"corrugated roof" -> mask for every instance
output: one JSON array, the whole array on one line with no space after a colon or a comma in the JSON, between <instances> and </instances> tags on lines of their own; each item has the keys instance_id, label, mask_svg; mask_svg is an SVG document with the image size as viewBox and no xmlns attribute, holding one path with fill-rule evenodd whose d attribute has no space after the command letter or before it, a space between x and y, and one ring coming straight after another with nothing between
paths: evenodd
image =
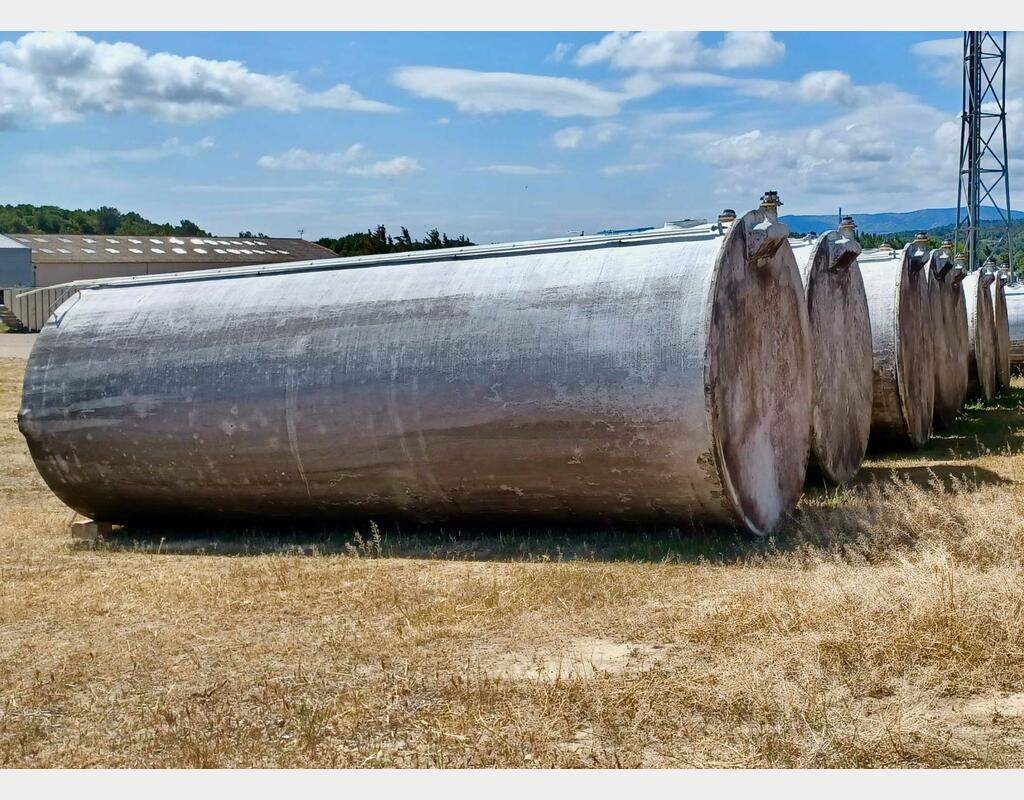
<instances>
[{"instance_id":1,"label":"corrugated roof","mask_svg":"<svg viewBox=\"0 0 1024 800\"><path fill-rule=\"evenodd\" d=\"M3 234L0 234L0 248L7 249L24 249L26 245L11 238Z\"/></svg>"},{"instance_id":2,"label":"corrugated roof","mask_svg":"<svg viewBox=\"0 0 1024 800\"><path fill-rule=\"evenodd\" d=\"M299 239L167 236L117 236L62 234L9 234L16 243L32 248L32 262L38 265L54 263L116 263L137 262L152 263L253 264L337 258L335 253L312 242Z\"/></svg>"}]
</instances>

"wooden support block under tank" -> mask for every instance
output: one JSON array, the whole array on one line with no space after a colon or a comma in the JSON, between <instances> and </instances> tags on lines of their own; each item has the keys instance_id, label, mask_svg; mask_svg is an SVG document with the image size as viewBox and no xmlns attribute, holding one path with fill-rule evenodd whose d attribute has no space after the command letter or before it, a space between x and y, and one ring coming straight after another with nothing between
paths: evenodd
<instances>
[{"instance_id":1,"label":"wooden support block under tank","mask_svg":"<svg viewBox=\"0 0 1024 800\"><path fill-rule=\"evenodd\" d=\"M109 536L112 531L112 523L89 520L81 520L71 523L70 527L71 537L74 540L87 541L95 541Z\"/></svg>"}]
</instances>

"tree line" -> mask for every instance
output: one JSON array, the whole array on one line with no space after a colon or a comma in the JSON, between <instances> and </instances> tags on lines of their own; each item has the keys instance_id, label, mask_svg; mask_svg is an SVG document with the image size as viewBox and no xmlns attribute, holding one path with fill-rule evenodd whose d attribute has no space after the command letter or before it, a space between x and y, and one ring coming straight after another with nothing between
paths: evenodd
<instances>
[{"instance_id":1,"label":"tree line","mask_svg":"<svg viewBox=\"0 0 1024 800\"><path fill-rule=\"evenodd\" d=\"M985 221L979 228L978 247L981 263L991 256L994 263L1001 267L1005 261L1005 242L1001 242L1004 229L1000 223ZM857 238L864 249L872 249L887 244L898 250L916 237L918 231L904 231L886 234L857 233ZM1013 221L1010 226L1010 233L1013 244L1015 271L1024 270L1024 221ZM944 240L954 241L955 225L949 225L930 229L924 232L928 235L928 249L938 248ZM964 249L964 243L961 239L957 248L961 253Z\"/></svg>"},{"instance_id":2,"label":"tree line","mask_svg":"<svg viewBox=\"0 0 1024 800\"><path fill-rule=\"evenodd\" d=\"M475 244L463 235L452 238L433 227L421 240L413 239L407 227L401 227L401 232L397 237L389 234L384 225L378 225L375 229L351 234L337 238L324 237L318 240L317 244L332 250L341 256L357 256L470 246Z\"/></svg>"},{"instance_id":3,"label":"tree line","mask_svg":"<svg viewBox=\"0 0 1024 800\"><path fill-rule=\"evenodd\" d=\"M0 234L66 234L144 236L188 236L207 237L212 235L188 219L181 219L177 225L169 223L155 223L134 212L124 212L106 205L95 209L79 209L73 210L47 205L20 204L16 205L0 205ZM401 234L394 236L390 235L383 224L375 228L334 238L328 237L319 239L317 243L343 256L353 256L470 246L474 243L465 236L450 237L434 228L428 231L422 239L413 239L407 227L401 227ZM240 230L238 238L264 238L266 234Z\"/></svg>"},{"instance_id":4,"label":"tree line","mask_svg":"<svg viewBox=\"0 0 1024 800\"><path fill-rule=\"evenodd\" d=\"M26 204L13 205L0 205L0 233L11 234L58 234L129 235L148 236L158 235L207 236L211 235L191 221L183 218L177 225L169 223L155 223L134 212L122 212L115 208L107 206L87 210L79 209L73 210L52 206L38 206Z\"/></svg>"}]
</instances>

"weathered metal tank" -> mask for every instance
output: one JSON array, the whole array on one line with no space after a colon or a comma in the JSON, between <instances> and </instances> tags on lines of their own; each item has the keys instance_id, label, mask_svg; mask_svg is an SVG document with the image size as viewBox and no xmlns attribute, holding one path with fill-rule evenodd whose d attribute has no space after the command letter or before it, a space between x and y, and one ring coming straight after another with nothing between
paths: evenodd
<instances>
[{"instance_id":1,"label":"weathered metal tank","mask_svg":"<svg viewBox=\"0 0 1024 800\"><path fill-rule=\"evenodd\" d=\"M1008 331L1011 368L1015 369L1024 363L1024 284L1016 283L1005 286L1004 294L1007 305Z\"/></svg>"},{"instance_id":2,"label":"weathered metal tank","mask_svg":"<svg viewBox=\"0 0 1024 800\"><path fill-rule=\"evenodd\" d=\"M945 428L951 425L966 401L968 382L968 339L966 306L961 285L964 275L962 267L953 263L951 242L945 241L940 248L931 250L927 271L932 307L930 326L932 334L935 374L934 407L934 421L937 426Z\"/></svg>"},{"instance_id":3,"label":"weathered metal tank","mask_svg":"<svg viewBox=\"0 0 1024 800\"><path fill-rule=\"evenodd\" d=\"M884 246L878 250L864 252L859 258L868 303L873 345L873 404L871 430L872 439L880 443L908 444L920 448L930 437L934 406L935 376L930 318L931 306L926 267L929 255L919 238L899 251Z\"/></svg>"},{"instance_id":4,"label":"weathered metal tank","mask_svg":"<svg viewBox=\"0 0 1024 800\"><path fill-rule=\"evenodd\" d=\"M1010 387L1010 352L1008 316L1005 293L1005 286L1009 276L1004 270L994 270L994 278L990 286L990 290L993 307L994 340L995 344L994 355L996 375L996 389L1001 390Z\"/></svg>"},{"instance_id":5,"label":"weathered metal tank","mask_svg":"<svg viewBox=\"0 0 1024 800\"><path fill-rule=\"evenodd\" d=\"M964 279L963 286L968 314L968 326L970 343L969 358L969 396L979 396L988 401L994 396L996 389L995 336L992 299L989 287L994 277L990 271L983 268L967 275Z\"/></svg>"},{"instance_id":6,"label":"weathered metal tank","mask_svg":"<svg viewBox=\"0 0 1024 800\"><path fill-rule=\"evenodd\" d=\"M838 231L791 241L803 282L808 308L813 368L811 430L811 454L813 462L828 480L839 483L849 481L858 471L867 449L872 417L872 340L867 301L857 257L862 249L854 237L853 219L846 217Z\"/></svg>"},{"instance_id":7,"label":"weathered metal tank","mask_svg":"<svg viewBox=\"0 0 1024 800\"><path fill-rule=\"evenodd\" d=\"M112 522L201 517L293 518L408 517L425 520L461 518L592 518L739 523L756 532L769 532L800 497L807 463L811 400L808 319L798 269L770 196L766 206L732 222L627 235L589 237L110 281L84 288L46 323L28 363L19 423L43 479L65 503L90 518Z\"/></svg>"}]
</instances>

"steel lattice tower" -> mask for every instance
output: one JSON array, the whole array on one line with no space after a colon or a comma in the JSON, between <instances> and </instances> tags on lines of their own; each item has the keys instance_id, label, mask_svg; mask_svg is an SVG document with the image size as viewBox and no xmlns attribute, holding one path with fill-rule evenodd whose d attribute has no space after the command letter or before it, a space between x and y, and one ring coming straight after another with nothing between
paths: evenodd
<instances>
[{"instance_id":1,"label":"steel lattice tower","mask_svg":"<svg viewBox=\"0 0 1024 800\"><path fill-rule=\"evenodd\" d=\"M1011 222L1005 104L1006 80L1006 32L965 31L963 37L963 86L957 221L955 237L956 253L962 242L971 272L983 265L984 260L979 250L978 241L981 208L988 203L998 211L1002 234L998 243L984 258L1005 258L1005 264L1013 271L1013 253L1010 229Z\"/></svg>"}]
</instances>

